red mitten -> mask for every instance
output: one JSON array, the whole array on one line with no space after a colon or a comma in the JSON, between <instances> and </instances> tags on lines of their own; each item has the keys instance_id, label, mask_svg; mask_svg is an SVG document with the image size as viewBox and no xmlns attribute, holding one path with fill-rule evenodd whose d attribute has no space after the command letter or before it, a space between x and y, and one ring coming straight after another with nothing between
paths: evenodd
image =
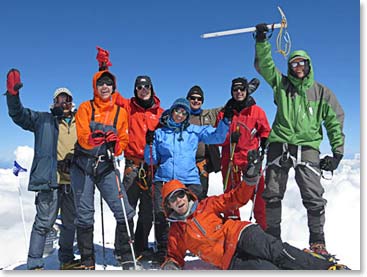
<instances>
[{"instance_id":1,"label":"red mitten","mask_svg":"<svg viewBox=\"0 0 367 277\"><path fill-rule=\"evenodd\" d=\"M109 149L113 150L114 154L119 153L120 147L119 141L119 137L112 131L108 131L106 134L106 140L108 149Z\"/></svg>"},{"instance_id":2,"label":"red mitten","mask_svg":"<svg viewBox=\"0 0 367 277\"><path fill-rule=\"evenodd\" d=\"M105 141L105 134L104 132L100 130L97 130L93 132L89 135L88 142L88 144L95 147L100 145L104 143Z\"/></svg>"},{"instance_id":3,"label":"red mitten","mask_svg":"<svg viewBox=\"0 0 367 277\"><path fill-rule=\"evenodd\" d=\"M109 51L97 46L98 53L96 58L99 64L99 70L107 70L109 66L112 66L112 64L109 59Z\"/></svg>"},{"instance_id":4,"label":"red mitten","mask_svg":"<svg viewBox=\"0 0 367 277\"><path fill-rule=\"evenodd\" d=\"M20 78L20 74L19 70L15 69L10 69L7 75L7 90L10 94L15 95L17 95L19 91L19 90L23 85L21 82Z\"/></svg>"}]
</instances>

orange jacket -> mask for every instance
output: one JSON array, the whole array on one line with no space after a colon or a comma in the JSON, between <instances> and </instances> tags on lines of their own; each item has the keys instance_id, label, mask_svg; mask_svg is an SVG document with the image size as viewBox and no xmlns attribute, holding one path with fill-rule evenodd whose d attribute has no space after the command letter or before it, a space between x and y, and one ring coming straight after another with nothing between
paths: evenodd
<instances>
[{"instance_id":1,"label":"orange jacket","mask_svg":"<svg viewBox=\"0 0 367 277\"><path fill-rule=\"evenodd\" d=\"M190 215L184 221L174 217L175 213L163 204L168 221L171 221L168 238L168 250L165 262L172 261L182 267L184 266L184 258L187 250L201 258L203 260L222 269L228 269L236 249L238 241L243 230L252 223L247 221L229 220L223 221L221 213L239 208L247 203L252 196L254 191L254 186L247 186L244 181L238 187L227 193L216 196L212 196L200 201ZM189 199L194 200L197 198L178 180L173 180L164 184L162 191L162 203L165 203L165 198L177 189L186 189L189 193Z\"/></svg>"},{"instance_id":2,"label":"orange jacket","mask_svg":"<svg viewBox=\"0 0 367 277\"><path fill-rule=\"evenodd\" d=\"M95 121L103 124L112 126L118 107L115 102L117 96L116 92L112 94L110 99L106 101L102 101L98 94L97 90L96 81L100 78L102 74L109 71L105 69L104 71L100 71L94 74L93 79L94 102L95 112ZM90 123L92 114L92 110L91 106L90 101L84 101L79 107L76 114L76 122L78 142L82 147L88 150L94 147L88 143L88 139L91 132L90 127ZM116 126L117 131L119 139L120 149L121 149L120 153L115 153L118 157L127 146L129 140L128 131L128 116L126 110L123 108L121 108L119 114ZM110 73L113 78L116 83L115 77Z\"/></svg>"},{"instance_id":3,"label":"orange jacket","mask_svg":"<svg viewBox=\"0 0 367 277\"><path fill-rule=\"evenodd\" d=\"M144 150L146 143L146 134L148 130L155 130L158 126L160 117L163 112L163 108L160 107L160 101L158 97L154 96L154 100L155 104L151 108L145 109L138 105L134 96L130 99L124 98L120 94L116 92L117 96L116 100L116 104L126 109L129 116L129 143L126 148L124 154L125 157L133 157L141 159L144 159Z\"/></svg>"}]
</instances>

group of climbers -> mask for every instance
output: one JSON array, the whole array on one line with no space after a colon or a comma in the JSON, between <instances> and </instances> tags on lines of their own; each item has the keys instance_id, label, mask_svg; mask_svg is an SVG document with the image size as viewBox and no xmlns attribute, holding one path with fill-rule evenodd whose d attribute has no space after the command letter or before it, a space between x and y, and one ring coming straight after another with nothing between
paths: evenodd
<instances>
[{"instance_id":1,"label":"group of climbers","mask_svg":"<svg viewBox=\"0 0 367 277\"><path fill-rule=\"evenodd\" d=\"M155 243L154 256L164 269L182 269L186 250L221 269L328 269L336 264L333 260L321 259L281 241L281 209L290 167L294 167L296 181L300 189L303 203L307 211L311 253L331 257L326 249L324 230L326 201L323 197L324 190L321 184L321 170L335 171L343 155L344 140L343 127L344 113L335 96L329 89L314 80L311 59L305 51L294 51L288 59L288 75L282 75L275 65L271 55L271 46L267 38L267 24L258 24L256 28L256 45L255 66L259 73L274 90L274 100L277 112L271 129L263 109L257 105L252 95L259 85L259 80L255 78L250 81L243 77L233 78L230 90L231 97L224 106L206 110L202 109L205 94L199 85L190 88L185 98L178 98L164 111L149 76L138 76L135 81L133 97L127 98L118 92L116 78L108 69L111 64L108 51L98 48L99 71L93 75L93 99L81 103L76 112L71 93L66 87L56 90L51 112L38 112L22 107L18 92L22 86L19 70L11 69L7 76L7 102L10 116L15 123L35 134L35 152L28 190L36 192L36 216L32 231L27 263L28 269L44 269L43 252L46 236L52 227L60 210L63 225L59 242L60 269L95 269L96 258L93 243L94 219L94 195L96 186L116 219L114 253L117 262L129 269L137 257L149 255L148 237L153 226ZM208 197L209 173L222 171L224 195ZM334 157L319 158L319 147L322 140L321 124L325 125ZM253 210L256 223L241 221L239 208L250 200L254 201ZM114 162L119 155L124 155L125 165L122 181ZM75 232L81 260L76 260L72 251ZM136 227L133 220L139 202L139 210ZM266 156L266 169L261 168Z\"/></svg>"}]
</instances>

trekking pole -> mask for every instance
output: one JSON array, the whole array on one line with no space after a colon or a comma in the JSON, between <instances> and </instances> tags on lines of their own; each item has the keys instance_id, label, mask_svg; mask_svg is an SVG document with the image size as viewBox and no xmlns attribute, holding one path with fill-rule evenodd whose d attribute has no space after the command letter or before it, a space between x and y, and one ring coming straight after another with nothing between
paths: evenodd
<instances>
[{"instance_id":1,"label":"trekking pole","mask_svg":"<svg viewBox=\"0 0 367 277\"><path fill-rule=\"evenodd\" d=\"M25 248L26 254L28 251L28 239L27 235L25 222L24 211L22 202L21 187L20 180L19 178L18 185L18 192L20 205L21 211L21 216L23 225L25 241Z\"/></svg>"},{"instance_id":2,"label":"trekking pole","mask_svg":"<svg viewBox=\"0 0 367 277\"><path fill-rule=\"evenodd\" d=\"M230 174L232 169L233 165L234 154L237 143L231 143L230 160L228 166L224 183L224 191L226 191ZM236 132L239 132L239 126L236 127Z\"/></svg>"},{"instance_id":3,"label":"trekking pole","mask_svg":"<svg viewBox=\"0 0 367 277\"><path fill-rule=\"evenodd\" d=\"M251 213L250 214L249 221L251 221L254 214L254 210L257 196L258 187L260 180L263 176L265 172L265 168L262 172L260 177L257 183L256 184L254 192L254 197L252 205ZM263 161L264 155L261 156L261 161Z\"/></svg>"},{"instance_id":4,"label":"trekking pole","mask_svg":"<svg viewBox=\"0 0 367 277\"><path fill-rule=\"evenodd\" d=\"M254 211L256 200L257 195L258 187L259 182L258 181L255 187L254 193L254 197L252 205L251 213L250 214L249 221L251 221L254 213ZM260 179L259 180L260 182Z\"/></svg>"},{"instance_id":5,"label":"trekking pole","mask_svg":"<svg viewBox=\"0 0 367 277\"><path fill-rule=\"evenodd\" d=\"M21 182L19 178L18 183L18 193L21 211L21 216L23 225L25 241L25 248L26 254L28 251L28 243L27 245L28 240L27 235L25 223L24 211L23 207L21 191ZM27 172L27 169L22 167L17 161L14 161L13 169L13 173L17 178L20 172Z\"/></svg>"},{"instance_id":6,"label":"trekking pole","mask_svg":"<svg viewBox=\"0 0 367 277\"><path fill-rule=\"evenodd\" d=\"M156 233L155 228L155 202L154 198L155 194L154 189L155 191L155 186L153 180L154 174L153 155L153 148L152 144L149 145L150 155L150 161L151 179L151 184L152 194L151 192L152 198L152 203L153 221L153 235L154 239L153 248L153 252L156 253L158 252L157 243Z\"/></svg>"},{"instance_id":7,"label":"trekking pole","mask_svg":"<svg viewBox=\"0 0 367 277\"><path fill-rule=\"evenodd\" d=\"M230 160L228 166L228 167L225 178L224 185L224 191L226 191L228 183L229 178L233 165L233 160L235 145L234 143L231 147Z\"/></svg>"},{"instance_id":8,"label":"trekking pole","mask_svg":"<svg viewBox=\"0 0 367 277\"><path fill-rule=\"evenodd\" d=\"M103 258L103 269L106 270L107 264L106 266L105 251L105 241L104 224L104 218L103 203L102 194L100 191L100 200L101 214L101 218L102 234L102 242Z\"/></svg>"},{"instance_id":9,"label":"trekking pole","mask_svg":"<svg viewBox=\"0 0 367 277\"><path fill-rule=\"evenodd\" d=\"M109 157L111 157L113 163L114 171L115 171L116 183L118 190L118 197L121 199L124 217L127 230L127 232L129 239L129 243L131 250L133 260L134 264L134 269L137 270L137 262L135 257L135 253L134 249L133 242L131 234L127 217L126 209L124 201L123 194L121 190L121 182L118 175L117 170L117 163L116 158L114 154L114 152L109 149L107 151Z\"/></svg>"}]
</instances>

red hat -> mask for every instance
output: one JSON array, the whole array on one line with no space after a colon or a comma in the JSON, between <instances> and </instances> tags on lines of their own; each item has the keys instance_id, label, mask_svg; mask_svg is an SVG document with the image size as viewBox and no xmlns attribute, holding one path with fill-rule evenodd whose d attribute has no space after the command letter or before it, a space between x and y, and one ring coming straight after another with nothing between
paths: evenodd
<instances>
[{"instance_id":1,"label":"red hat","mask_svg":"<svg viewBox=\"0 0 367 277\"><path fill-rule=\"evenodd\" d=\"M174 193L179 190L183 190L190 196L195 200L197 199L196 195L191 192L183 183L178 180L174 179L164 184L162 188L162 206L166 216L168 217L172 210L171 209L167 207L166 203L167 203L170 196Z\"/></svg>"}]
</instances>

